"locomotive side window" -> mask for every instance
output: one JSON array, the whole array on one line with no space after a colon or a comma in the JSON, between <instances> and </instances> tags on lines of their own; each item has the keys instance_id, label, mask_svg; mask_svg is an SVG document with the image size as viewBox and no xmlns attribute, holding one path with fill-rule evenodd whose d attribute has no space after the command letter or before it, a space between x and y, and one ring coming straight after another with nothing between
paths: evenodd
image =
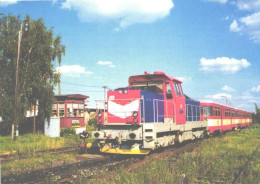
<instances>
[{"instance_id":1,"label":"locomotive side window","mask_svg":"<svg viewBox=\"0 0 260 184\"><path fill-rule=\"evenodd\" d=\"M175 82L174 84L175 94L178 96L180 96L180 92L177 84Z\"/></svg>"},{"instance_id":2,"label":"locomotive side window","mask_svg":"<svg viewBox=\"0 0 260 184\"><path fill-rule=\"evenodd\" d=\"M166 98L168 99L172 99L173 97L171 88L169 83L166 83Z\"/></svg>"}]
</instances>

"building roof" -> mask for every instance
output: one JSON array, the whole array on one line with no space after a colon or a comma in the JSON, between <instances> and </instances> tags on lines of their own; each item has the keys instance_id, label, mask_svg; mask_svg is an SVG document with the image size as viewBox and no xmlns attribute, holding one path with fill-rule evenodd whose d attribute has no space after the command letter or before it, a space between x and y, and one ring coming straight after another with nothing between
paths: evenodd
<instances>
[{"instance_id":1,"label":"building roof","mask_svg":"<svg viewBox=\"0 0 260 184\"><path fill-rule=\"evenodd\" d=\"M68 94L64 95L55 95L56 100L63 100L67 99L80 100L84 100L90 97L88 96L87 96L79 94Z\"/></svg>"}]
</instances>

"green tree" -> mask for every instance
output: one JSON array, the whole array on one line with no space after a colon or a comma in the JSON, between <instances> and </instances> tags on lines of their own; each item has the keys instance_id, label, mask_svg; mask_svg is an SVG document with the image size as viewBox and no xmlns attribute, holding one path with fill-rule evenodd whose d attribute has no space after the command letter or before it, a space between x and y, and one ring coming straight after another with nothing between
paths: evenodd
<instances>
[{"instance_id":1,"label":"green tree","mask_svg":"<svg viewBox=\"0 0 260 184\"><path fill-rule=\"evenodd\" d=\"M255 104L255 113L253 115L253 122L256 123L260 123L260 110L257 104L255 102L254 106Z\"/></svg>"},{"instance_id":2,"label":"green tree","mask_svg":"<svg viewBox=\"0 0 260 184\"><path fill-rule=\"evenodd\" d=\"M20 51L19 75L18 96L18 102L17 123L23 123L25 119L24 113L38 102L39 107L38 116L39 114L38 120L43 124L44 119L50 115L52 103L53 103L54 95L53 89L60 79L59 74L55 72L54 66L54 62L61 63L62 57L65 53L65 46L61 44L61 36L53 36L53 28L47 29L42 19L35 20L31 20L30 16L26 16L25 20L21 20L21 16L14 16L10 14L7 16L0 14L0 98L0 116L2 116L3 120L1 124L1 128L6 133L10 131L13 120L14 99L15 93L15 80L17 53L18 33L22 26L22 35ZM25 23L29 22L29 29L25 31Z\"/></svg>"}]
</instances>

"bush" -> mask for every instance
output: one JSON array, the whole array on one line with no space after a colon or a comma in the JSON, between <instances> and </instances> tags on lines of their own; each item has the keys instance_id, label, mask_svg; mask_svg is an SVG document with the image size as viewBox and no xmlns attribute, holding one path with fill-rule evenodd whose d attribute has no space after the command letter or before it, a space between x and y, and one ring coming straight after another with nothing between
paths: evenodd
<instances>
[{"instance_id":1,"label":"bush","mask_svg":"<svg viewBox=\"0 0 260 184\"><path fill-rule=\"evenodd\" d=\"M60 134L61 137L64 137L72 135L76 135L76 132L74 128L68 127L66 128L62 128Z\"/></svg>"},{"instance_id":2,"label":"bush","mask_svg":"<svg viewBox=\"0 0 260 184\"><path fill-rule=\"evenodd\" d=\"M88 125L89 127L88 126L89 131L96 130L97 128L97 114L95 113L91 113L90 115L90 119L88 121Z\"/></svg>"}]
</instances>

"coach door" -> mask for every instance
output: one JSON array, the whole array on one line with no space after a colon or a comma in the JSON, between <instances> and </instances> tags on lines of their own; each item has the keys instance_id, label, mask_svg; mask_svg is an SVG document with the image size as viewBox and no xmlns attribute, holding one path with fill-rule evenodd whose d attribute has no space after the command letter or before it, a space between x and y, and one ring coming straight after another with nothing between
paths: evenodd
<instances>
[{"instance_id":1,"label":"coach door","mask_svg":"<svg viewBox=\"0 0 260 184\"><path fill-rule=\"evenodd\" d=\"M220 111L221 125L220 130L224 129L223 128L223 120L224 122L223 118L224 108L222 107L220 107Z\"/></svg>"}]
</instances>

